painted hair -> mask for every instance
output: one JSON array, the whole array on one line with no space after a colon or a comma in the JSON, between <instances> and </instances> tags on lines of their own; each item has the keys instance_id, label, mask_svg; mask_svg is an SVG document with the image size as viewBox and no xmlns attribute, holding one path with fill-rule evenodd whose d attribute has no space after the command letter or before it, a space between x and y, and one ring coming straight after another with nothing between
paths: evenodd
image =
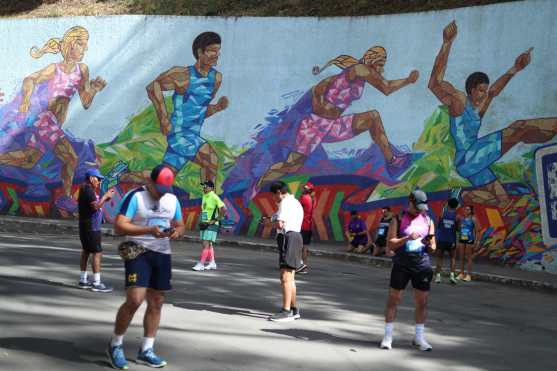
<instances>
[{"instance_id":1,"label":"painted hair","mask_svg":"<svg viewBox=\"0 0 557 371\"><path fill-rule=\"evenodd\" d=\"M489 79L488 75L482 72L475 72L470 75L467 78L465 83L465 87L467 94L471 94L472 89L476 88L479 85L485 83L485 84L489 84Z\"/></svg>"},{"instance_id":2,"label":"painted hair","mask_svg":"<svg viewBox=\"0 0 557 371\"><path fill-rule=\"evenodd\" d=\"M369 49L366 52L360 60L348 55L341 55L333 59L326 63L323 67L314 66L312 72L315 76L320 73L328 67L334 65L342 69L343 70L357 64L365 64L370 63L372 64L381 59L387 57L386 49L381 46L374 46Z\"/></svg>"},{"instance_id":3,"label":"painted hair","mask_svg":"<svg viewBox=\"0 0 557 371\"><path fill-rule=\"evenodd\" d=\"M62 38L63 39L55 38L51 38L44 44L42 48L38 48L37 46L33 46L30 50L30 54L33 58L37 59L42 57L45 53L56 54L61 53L65 57L69 51L76 41L81 40L88 40L89 36L88 31L84 27L78 26L74 26L66 31Z\"/></svg>"},{"instance_id":4,"label":"painted hair","mask_svg":"<svg viewBox=\"0 0 557 371\"><path fill-rule=\"evenodd\" d=\"M194 56L196 60L199 59L198 50L200 49L204 51L209 45L217 44L221 45L221 39L220 35L214 32L205 32L198 35L194 40L192 46L192 51Z\"/></svg>"},{"instance_id":5,"label":"painted hair","mask_svg":"<svg viewBox=\"0 0 557 371\"><path fill-rule=\"evenodd\" d=\"M274 194L279 193L284 194L289 193L289 190L287 184L281 181L277 181L273 183L272 183L270 187L270 192Z\"/></svg>"},{"instance_id":6,"label":"painted hair","mask_svg":"<svg viewBox=\"0 0 557 371\"><path fill-rule=\"evenodd\" d=\"M467 209L465 208L470 208L471 213L473 216L474 212L474 207L471 205L465 205L464 208Z\"/></svg>"}]
</instances>

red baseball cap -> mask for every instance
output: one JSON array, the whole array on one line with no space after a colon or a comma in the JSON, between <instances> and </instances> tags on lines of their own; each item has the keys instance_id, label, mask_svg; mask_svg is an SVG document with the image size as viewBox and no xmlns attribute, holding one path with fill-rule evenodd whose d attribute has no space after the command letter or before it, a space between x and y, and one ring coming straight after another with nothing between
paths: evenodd
<instances>
[{"instance_id":1,"label":"red baseball cap","mask_svg":"<svg viewBox=\"0 0 557 371\"><path fill-rule=\"evenodd\" d=\"M310 182L308 182L304 185L304 189L305 188L309 190L313 190L314 189L314 185Z\"/></svg>"},{"instance_id":2,"label":"red baseball cap","mask_svg":"<svg viewBox=\"0 0 557 371\"><path fill-rule=\"evenodd\" d=\"M172 185L174 181L174 174L172 170L168 167L163 165L159 165L152 169L151 178L154 184L155 188L159 194L163 195L167 193L172 193Z\"/></svg>"}]
</instances>

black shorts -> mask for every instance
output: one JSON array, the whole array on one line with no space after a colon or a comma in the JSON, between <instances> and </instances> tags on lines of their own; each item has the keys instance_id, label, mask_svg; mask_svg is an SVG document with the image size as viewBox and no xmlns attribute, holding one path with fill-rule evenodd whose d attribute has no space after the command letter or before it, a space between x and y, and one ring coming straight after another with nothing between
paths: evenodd
<instances>
[{"instance_id":1,"label":"black shorts","mask_svg":"<svg viewBox=\"0 0 557 371\"><path fill-rule=\"evenodd\" d=\"M475 241L471 240L473 241L469 240L459 240L459 243L466 245L474 245L475 243Z\"/></svg>"},{"instance_id":2,"label":"black shorts","mask_svg":"<svg viewBox=\"0 0 557 371\"><path fill-rule=\"evenodd\" d=\"M302 263L302 252L303 242L301 233L292 231L286 233L286 235L281 234L277 235L277 243L279 251L279 266L282 270L283 268L290 269L296 269L300 267Z\"/></svg>"},{"instance_id":3,"label":"black shorts","mask_svg":"<svg viewBox=\"0 0 557 371\"><path fill-rule=\"evenodd\" d=\"M422 291L430 291L430 284L433 277L433 271L430 267L419 270L411 269L397 264L393 264L390 280L390 287L396 290L404 290L411 279L412 285L414 289Z\"/></svg>"},{"instance_id":4,"label":"black shorts","mask_svg":"<svg viewBox=\"0 0 557 371\"><path fill-rule=\"evenodd\" d=\"M450 251L454 249L455 249L456 245L457 244L449 242L443 241L438 241L437 244L437 249L444 251Z\"/></svg>"},{"instance_id":5,"label":"black shorts","mask_svg":"<svg viewBox=\"0 0 557 371\"><path fill-rule=\"evenodd\" d=\"M149 250L131 260L125 261L126 288L133 287L142 287L162 291L166 291L171 289L171 255Z\"/></svg>"},{"instance_id":6,"label":"black shorts","mask_svg":"<svg viewBox=\"0 0 557 371\"><path fill-rule=\"evenodd\" d=\"M375 245L378 247L385 248L387 243L386 238L384 237L378 237L375 242Z\"/></svg>"},{"instance_id":7,"label":"black shorts","mask_svg":"<svg viewBox=\"0 0 557 371\"><path fill-rule=\"evenodd\" d=\"M101 231L87 231L80 228L79 234L82 247L83 250L89 253L98 253L102 252L101 239Z\"/></svg>"},{"instance_id":8,"label":"black shorts","mask_svg":"<svg viewBox=\"0 0 557 371\"><path fill-rule=\"evenodd\" d=\"M310 230L303 230L299 233L301 233L303 242L303 245L306 246L311 244L312 235L312 231Z\"/></svg>"}]
</instances>

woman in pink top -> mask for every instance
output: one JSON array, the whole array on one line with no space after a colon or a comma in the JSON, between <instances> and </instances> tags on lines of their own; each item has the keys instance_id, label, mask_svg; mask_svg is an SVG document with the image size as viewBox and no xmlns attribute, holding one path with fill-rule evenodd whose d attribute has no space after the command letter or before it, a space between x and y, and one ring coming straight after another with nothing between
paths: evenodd
<instances>
[{"instance_id":1,"label":"woman in pink top","mask_svg":"<svg viewBox=\"0 0 557 371\"><path fill-rule=\"evenodd\" d=\"M387 243L387 249L394 251L393 264L390 281L390 289L385 314L385 334L380 346L383 349L392 349L392 341L393 323L395 319L397 307L401 300L403 292L409 281L412 281L416 305L416 331L413 344L423 351L431 351L432 347L426 342L424 334L424 326L427 313L427 299L431 281L433 277L429 254L435 251L436 247L434 224L427 214L428 207L427 202L427 196L422 190L415 190L409 196L409 205L400 218L393 218L389 227Z\"/></svg>"},{"instance_id":2,"label":"woman in pink top","mask_svg":"<svg viewBox=\"0 0 557 371\"><path fill-rule=\"evenodd\" d=\"M89 32L81 26L75 26L66 31L62 39L50 38L42 48L32 47L30 53L33 58L40 58L45 54L62 54L63 60L58 63L54 63L26 77L23 81L22 90L2 113L0 118L1 130L6 134L0 142L0 164L32 169L45 153L52 152L62 163L61 177L63 182L64 195L54 201L58 208L74 211L77 205L71 194L74 173L78 163L78 158L62 127L66 119L69 104L75 93L79 94L84 109L89 108L96 94L105 87L106 83L100 76L90 81L88 66L81 62L88 47ZM23 136L24 140L14 140L19 136Z\"/></svg>"}]
</instances>

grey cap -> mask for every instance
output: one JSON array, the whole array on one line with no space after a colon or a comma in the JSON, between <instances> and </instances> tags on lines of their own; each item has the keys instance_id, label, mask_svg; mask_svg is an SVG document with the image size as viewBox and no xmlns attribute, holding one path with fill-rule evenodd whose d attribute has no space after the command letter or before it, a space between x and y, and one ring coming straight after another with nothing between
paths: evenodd
<instances>
[{"instance_id":1,"label":"grey cap","mask_svg":"<svg viewBox=\"0 0 557 371\"><path fill-rule=\"evenodd\" d=\"M413 202L415 206L418 210L425 211L429 209L427 204L428 200L426 193L420 190L415 190L410 194L410 198Z\"/></svg>"}]
</instances>

